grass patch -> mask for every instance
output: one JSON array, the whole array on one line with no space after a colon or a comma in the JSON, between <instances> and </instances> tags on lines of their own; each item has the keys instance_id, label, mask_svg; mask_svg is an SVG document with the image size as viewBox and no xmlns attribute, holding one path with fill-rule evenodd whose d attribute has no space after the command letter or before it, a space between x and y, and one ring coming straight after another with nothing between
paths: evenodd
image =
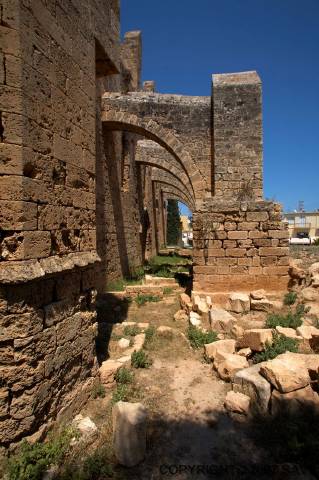
<instances>
[{"instance_id":1,"label":"grass patch","mask_svg":"<svg viewBox=\"0 0 319 480\"><path fill-rule=\"evenodd\" d=\"M152 365L152 361L146 353L142 350L138 351L134 351L132 355L131 356L131 365L135 368L148 368Z\"/></svg>"},{"instance_id":2,"label":"grass patch","mask_svg":"<svg viewBox=\"0 0 319 480\"><path fill-rule=\"evenodd\" d=\"M141 285L143 280L139 279L119 279L108 283L106 287L107 291L111 291L109 292L116 291L124 291L127 285L128 286Z\"/></svg>"},{"instance_id":3,"label":"grass patch","mask_svg":"<svg viewBox=\"0 0 319 480\"><path fill-rule=\"evenodd\" d=\"M153 341L156 334L156 330L154 326L152 325L145 330L145 340L144 345L146 345Z\"/></svg>"},{"instance_id":4,"label":"grass patch","mask_svg":"<svg viewBox=\"0 0 319 480\"><path fill-rule=\"evenodd\" d=\"M297 299L297 293L295 292L289 292L285 294L284 299L283 301L284 305L289 306L294 305Z\"/></svg>"},{"instance_id":5,"label":"grass patch","mask_svg":"<svg viewBox=\"0 0 319 480\"><path fill-rule=\"evenodd\" d=\"M211 343L217 340L217 333L213 331L205 332L199 329L192 325L191 324L188 328L187 332L187 336L189 340L192 347L196 349L203 347L206 344Z\"/></svg>"},{"instance_id":6,"label":"grass patch","mask_svg":"<svg viewBox=\"0 0 319 480\"><path fill-rule=\"evenodd\" d=\"M7 476L8 480L41 480L45 471L47 470L50 465L56 464L60 464L63 460L69 448L71 439L74 437L75 433L73 429L64 429L58 436L54 437L53 435L49 436L47 442L38 443L38 442L32 445L25 441L22 444L15 455L9 458L7 466Z\"/></svg>"},{"instance_id":7,"label":"grass patch","mask_svg":"<svg viewBox=\"0 0 319 480\"><path fill-rule=\"evenodd\" d=\"M161 300L159 296L153 295L148 295L138 294L136 298L135 297L135 302L136 302L138 306L142 306L149 302L158 302Z\"/></svg>"},{"instance_id":8,"label":"grass patch","mask_svg":"<svg viewBox=\"0 0 319 480\"><path fill-rule=\"evenodd\" d=\"M116 388L112 395L111 402L113 404L114 404L120 401L128 401L130 397L130 390L127 384L123 384L119 383L121 384L117 384Z\"/></svg>"},{"instance_id":9,"label":"grass patch","mask_svg":"<svg viewBox=\"0 0 319 480\"><path fill-rule=\"evenodd\" d=\"M187 265L191 264L191 263L190 259L183 257L180 256L175 254L176 255L159 255L152 257L149 261L149 265L151 266L156 265L173 265L171 266L178 265Z\"/></svg>"},{"instance_id":10,"label":"grass patch","mask_svg":"<svg viewBox=\"0 0 319 480\"><path fill-rule=\"evenodd\" d=\"M122 367L117 371L115 375L115 379L118 384L130 384L132 383L134 379L134 375L133 372L125 367Z\"/></svg>"},{"instance_id":11,"label":"grass patch","mask_svg":"<svg viewBox=\"0 0 319 480\"><path fill-rule=\"evenodd\" d=\"M173 293L173 288L171 287L164 287L163 290L163 294L165 295L169 295Z\"/></svg>"},{"instance_id":12,"label":"grass patch","mask_svg":"<svg viewBox=\"0 0 319 480\"><path fill-rule=\"evenodd\" d=\"M287 338L282 335L278 334L278 332L273 332L273 343L266 342L265 351L258 353L256 353L253 358L253 363L258 363L276 358L279 355L288 351L291 352L297 353L298 349L298 341L295 339Z\"/></svg>"},{"instance_id":13,"label":"grass patch","mask_svg":"<svg viewBox=\"0 0 319 480\"><path fill-rule=\"evenodd\" d=\"M94 399L99 398L105 398L106 392L104 385L100 383L97 383L93 388L92 395Z\"/></svg>"},{"instance_id":14,"label":"grass patch","mask_svg":"<svg viewBox=\"0 0 319 480\"><path fill-rule=\"evenodd\" d=\"M136 325L127 325L126 327L125 325L123 332L125 336L135 336L142 332L141 331L139 327Z\"/></svg>"},{"instance_id":15,"label":"grass patch","mask_svg":"<svg viewBox=\"0 0 319 480\"><path fill-rule=\"evenodd\" d=\"M309 308L304 306L304 304L298 304L295 311L296 312L290 311L286 314L279 314L275 313L271 314L267 317L266 324L266 328L275 328L276 326L280 326L286 328L291 328L295 329L302 325L302 319L303 315L309 311Z\"/></svg>"}]
</instances>

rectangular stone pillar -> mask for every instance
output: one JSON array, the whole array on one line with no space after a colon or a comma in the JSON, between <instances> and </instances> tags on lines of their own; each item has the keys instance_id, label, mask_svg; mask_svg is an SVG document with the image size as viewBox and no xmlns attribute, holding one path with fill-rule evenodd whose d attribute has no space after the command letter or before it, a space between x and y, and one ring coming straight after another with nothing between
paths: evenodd
<instances>
[{"instance_id":1,"label":"rectangular stone pillar","mask_svg":"<svg viewBox=\"0 0 319 480\"><path fill-rule=\"evenodd\" d=\"M262 174L262 113L261 80L256 72L244 72L231 74L219 74L213 75L213 95L212 99L213 125L213 191L215 196L223 199L254 200L262 199L263 195Z\"/></svg>"}]
</instances>

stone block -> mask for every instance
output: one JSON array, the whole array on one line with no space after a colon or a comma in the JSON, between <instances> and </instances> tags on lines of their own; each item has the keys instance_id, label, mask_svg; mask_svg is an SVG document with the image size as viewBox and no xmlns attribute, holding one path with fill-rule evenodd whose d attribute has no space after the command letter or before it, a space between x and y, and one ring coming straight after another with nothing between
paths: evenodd
<instances>
[{"instance_id":1,"label":"stone block","mask_svg":"<svg viewBox=\"0 0 319 480\"><path fill-rule=\"evenodd\" d=\"M206 356L212 360L214 360L217 354L217 353L221 352L233 354L235 351L236 341L231 339L227 339L225 340L221 340L213 342L209 344L204 344L205 352Z\"/></svg>"},{"instance_id":2,"label":"stone block","mask_svg":"<svg viewBox=\"0 0 319 480\"><path fill-rule=\"evenodd\" d=\"M238 391L245 394L250 397L251 401L251 405L253 410L264 414L268 412L268 407L271 395L271 387L269 382L265 378L261 376L259 372L261 367L263 363L260 363L247 368L240 371L235 374L234 381L233 390L237 392Z\"/></svg>"},{"instance_id":3,"label":"stone block","mask_svg":"<svg viewBox=\"0 0 319 480\"><path fill-rule=\"evenodd\" d=\"M144 459L146 451L147 412L144 406L140 403L132 403L120 401L116 403L112 410L113 424L113 443L115 456L120 464L128 467L132 467L138 464Z\"/></svg>"},{"instance_id":4,"label":"stone block","mask_svg":"<svg viewBox=\"0 0 319 480\"><path fill-rule=\"evenodd\" d=\"M310 384L310 379L307 368L303 366L297 361L294 362L290 359L288 360L276 358L263 364L260 369L260 373L281 393L288 393L305 387Z\"/></svg>"},{"instance_id":5,"label":"stone block","mask_svg":"<svg viewBox=\"0 0 319 480\"><path fill-rule=\"evenodd\" d=\"M216 366L218 374L220 378L226 381L233 381L236 373L241 370L249 367L248 362L245 357L234 354L227 354L225 360L221 362L218 362ZM215 362L214 365L215 367Z\"/></svg>"},{"instance_id":6,"label":"stone block","mask_svg":"<svg viewBox=\"0 0 319 480\"><path fill-rule=\"evenodd\" d=\"M246 414L246 416L249 412L250 401L250 397L244 394L239 392L235 392L231 390L231 391L227 392L225 400L225 406L226 410L232 412L242 414Z\"/></svg>"},{"instance_id":7,"label":"stone block","mask_svg":"<svg viewBox=\"0 0 319 480\"><path fill-rule=\"evenodd\" d=\"M233 327L237 322L236 318L227 312L226 310L218 308L212 308L210 311L210 321L212 330L223 333L224 332L229 332L231 331Z\"/></svg>"},{"instance_id":8,"label":"stone block","mask_svg":"<svg viewBox=\"0 0 319 480\"><path fill-rule=\"evenodd\" d=\"M248 347L252 349L251 350L259 352L265 349L266 343L272 343L273 338L272 329L249 329L244 332L243 338L239 340L239 346L242 348Z\"/></svg>"},{"instance_id":9,"label":"stone block","mask_svg":"<svg viewBox=\"0 0 319 480\"><path fill-rule=\"evenodd\" d=\"M248 312L250 309L250 299L249 295L242 293L231 293L229 297L228 303L228 307L227 309L233 312L237 313L241 313Z\"/></svg>"}]
</instances>

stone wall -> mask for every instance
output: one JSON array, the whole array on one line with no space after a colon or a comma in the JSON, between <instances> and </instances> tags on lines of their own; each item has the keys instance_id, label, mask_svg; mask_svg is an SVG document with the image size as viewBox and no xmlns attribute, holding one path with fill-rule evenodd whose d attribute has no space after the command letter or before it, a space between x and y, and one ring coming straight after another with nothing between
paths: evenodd
<instances>
[{"instance_id":1,"label":"stone wall","mask_svg":"<svg viewBox=\"0 0 319 480\"><path fill-rule=\"evenodd\" d=\"M63 416L79 408L91 393L96 370L95 343L96 326L95 299L96 295L94 266L84 269L77 267L65 272L63 276L58 274L33 282L3 286L0 290L0 445L5 446L37 431L58 415Z\"/></svg>"},{"instance_id":2,"label":"stone wall","mask_svg":"<svg viewBox=\"0 0 319 480\"><path fill-rule=\"evenodd\" d=\"M193 214L193 234L194 290L211 292L222 291L249 291L264 287L267 291L280 291L287 288L288 282L289 249L287 227L281 220L281 205L270 202L219 202L215 200L207 200L198 211Z\"/></svg>"},{"instance_id":3,"label":"stone wall","mask_svg":"<svg viewBox=\"0 0 319 480\"><path fill-rule=\"evenodd\" d=\"M127 36L121 48L119 41L119 6L117 0L101 1L46 2L38 0L28 2L13 0L2 2L1 47L1 115L0 193L1 197L0 232L0 444L5 446L35 432L56 418L77 410L91 392L96 370L95 345L96 318L95 307L96 288L102 292L109 281L127 274L131 266L142 264L147 233L141 234L141 222L144 215L143 192L151 187L151 176L145 178L145 186L141 189L141 168L134 161L136 137L120 132L103 132L100 113L101 95L106 91L126 91L138 88L140 81L141 41L138 32ZM154 252L151 235L148 248Z\"/></svg>"}]
</instances>

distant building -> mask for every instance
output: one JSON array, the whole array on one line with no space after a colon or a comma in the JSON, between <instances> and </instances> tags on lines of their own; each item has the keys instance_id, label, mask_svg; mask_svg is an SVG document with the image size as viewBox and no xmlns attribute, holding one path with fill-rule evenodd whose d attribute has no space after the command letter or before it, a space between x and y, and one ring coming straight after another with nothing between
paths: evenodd
<instances>
[{"instance_id":1,"label":"distant building","mask_svg":"<svg viewBox=\"0 0 319 480\"><path fill-rule=\"evenodd\" d=\"M288 223L289 235L290 239L309 239L311 242L317 238L319 238L319 210L311 212L301 211L292 212L284 214L284 221Z\"/></svg>"},{"instance_id":2,"label":"distant building","mask_svg":"<svg viewBox=\"0 0 319 480\"><path fill-rule=\"evenodd\" d=\"M182 239L183 245L184 247L188 247L192 246L193 242L192 222L189 217L185 215L181 215L180 217L181 221Z\"/></svg>"}]
</instances>

